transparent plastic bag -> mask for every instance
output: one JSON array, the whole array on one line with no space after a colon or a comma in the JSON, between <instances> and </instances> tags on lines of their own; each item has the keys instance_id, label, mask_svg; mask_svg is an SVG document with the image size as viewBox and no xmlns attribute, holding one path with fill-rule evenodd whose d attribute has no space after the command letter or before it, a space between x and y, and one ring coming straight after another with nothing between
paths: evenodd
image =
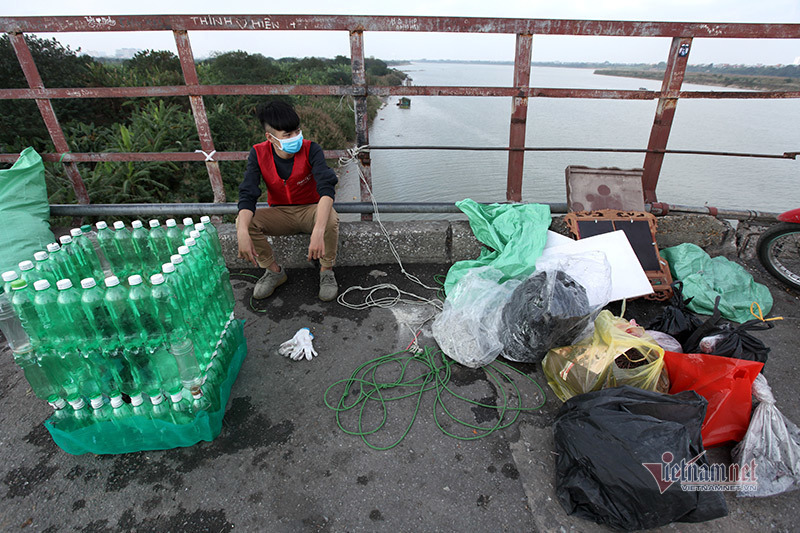
<instances>
[{"instance_id":1,"label":"transparent plastic bag","mask_svg":"<svg viewBox=\"0 0 800 533\"><path fill-rule=\"evenodd\" d=\"M554 257L549 257L537 263L537 270L518 287L510 297L502 313L501 339L504 345L502 357L517 362L540 362L550 348L571 343L583 333L602 307L608 303L611 290L610 267L602 251Z\"/></svg>"},{"instance_id":2,"label":"transparent plastic bag","mask_svg":"<svg viewBox=\"0 0 800 533\"><path fill-rule=\"evenodd\" d=\"M552 349L547 354L542 363L543 370L553 391L563 401L579 394L617 386L628 385L647 390L665 392L669 391L669 381L664 368L664 350L645 331L642 327L614 315L610 311L602 310L595 320L595 329L593 334L573 345Z\"/></svg>"},{"instance_id":3,"label":"transparent plastic bag","mask_svg":"<svg viewBox=\"0 0 800 533\"><path fill-rule=\"evenodd\" d=\"M672 336L657 330L646 330L645 332L653 338L656 342L656 343L667 351L678 353L684 353L680 342Z\"/></svg>"},{"instance_id":4,"label":"transparent plastic bag","mask_svg":"<svg viewBox=\"0 0 800 533\"><path fill-rule=\"evenodd\" d=\"M752 392L755 399L759 402L755 409L744 439L732 451L732 458L739 464L740 472L754 464L756 485L746 484L745 480L740 481L738 497L761 497L779 494L800 489L800 429L780 412L776 406L772 391L763 375L759 374L753 383Z\"/></svg>"},{"instance_id":5,"label":"transparent plastic bag","mask_svg":"<svg viewBox=\"0 0 800 533\"><path fill-rule=\"evenodd\" d=\"M471 368L475 368L492 363L504 346L499 338L499 332L501 313L508 298L521 282L517 280L510 280L503 283L498 283L504 273L492 267L475 268L466 274L450 289L442 310L432 325L432 333L443 352L455 361Z\"/></svg>"}]
</instances>

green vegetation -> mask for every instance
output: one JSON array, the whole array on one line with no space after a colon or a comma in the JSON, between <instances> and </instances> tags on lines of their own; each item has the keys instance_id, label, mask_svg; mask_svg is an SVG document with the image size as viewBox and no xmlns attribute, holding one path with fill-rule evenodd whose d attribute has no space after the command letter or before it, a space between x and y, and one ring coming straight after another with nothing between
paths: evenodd
<instances>
[{"instance_id":1,"label":"green vegetation","mask_svg":"<svg viewBox=\"0 0 800 533\"><path fill-rule=\"evenodd\" d=\"M188 97L101 99L53 99L55 111L73 152L190 152L201 148ZM184 85L179 59L172 52L147 50L124 62L104 61L80 55L56 40L25 37L46 87L107 87ZM197 162L147 162L113 163L79 163L79 168L93 203L182 202L208 202L214 199L205 165ZM201 84L299 84L348 85L352 82L350 58L272 58L240 51L219 54L196 65ZM264 140L264 133L255 116L256 106L270 98L253 96L216 96L203 98L216 149L220 151L246 151L254 144ZM355 142L355 126L352 97L283 96L294 104L301 118L304 135L329 150L346 148ZM35 102L30 100L0 100L0 153L15 153L31 145L40 153L55 151ZM0 88L26 88L27 84L7 36L0 38ZM51 203L75 203L74 193L61 164L45 163ZM369 85L400 85L406 76L379 59L370 58L365 61ZM238 197L237 188L246 165L245 161L219 162L228 199ZM374 118L381 101L371 96L368 101L369 119Z\"/></svg>"},{"instance_id":2,"label":"green vegetation","mask_svg":"<svg viewBox=\"0 0 800 533\"><path fill-rule=\"evenodd\" d=\"M766 66L708 65L689 65L684 78L685 83L759 90L780 91L800 91L800 65ZM630 65L623 68L602 68L595 70L595 74L603 75L662 80L665 72L665 64L661 63L657 65Z\"/></svg>"}]
</instances>

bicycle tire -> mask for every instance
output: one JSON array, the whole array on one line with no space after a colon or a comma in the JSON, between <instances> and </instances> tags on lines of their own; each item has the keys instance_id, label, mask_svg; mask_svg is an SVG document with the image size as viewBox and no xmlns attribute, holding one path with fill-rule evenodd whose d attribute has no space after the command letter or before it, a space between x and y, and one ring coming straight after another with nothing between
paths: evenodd
<instances>
[{"instance_id":1,"label":"bicycle tire","mask_svg":"<svg viewBox=\"0 0 800 533\"><path fill-rule=\"evenodd\" d=\"M760 237L757 243L757 252L759 260L769 273L785 284L800 291L800 224L788 223L779 223L767 229ZM789 251L784 248L791 248Z\"/></svg>"}]
</instances>

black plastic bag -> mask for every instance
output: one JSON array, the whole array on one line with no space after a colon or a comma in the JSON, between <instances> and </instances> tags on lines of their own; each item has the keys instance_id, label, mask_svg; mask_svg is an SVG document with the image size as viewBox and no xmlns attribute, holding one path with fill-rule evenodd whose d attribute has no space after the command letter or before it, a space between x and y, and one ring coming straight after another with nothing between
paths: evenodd
<instances>
[{"instance_id":1,"label":"black plastic bag","mask_svg":"<svg viewBox=\"0 0 800 533\"><path fill-rule=\"evenodd\" d=\"M585 288L562 270L544 270L536 272L515 289L503 309L501 323L500 341L505 345L501 355L507 359L518 362L534 363L542 360L550 348L567 345L574 341L594 318L593 312L600 310L590 305Z\"/></svg>"},{"instance_id":2,"label":"black plastic bag","mask_svg":"<svg viewBox=\"0 0 800 533\"><path fill-rule=\"evenodd\" d=\"M691 300L691 298L684 300L682 293L682 284L679 280L672 284L673 294L669 304L663 310L662 315L646 328L662 332L674 337L682 346L690 336L704 321L704 320L697 315L689 311L686 306Z\"/></svg>"},{"instance_id":3,"label":"black plastic bag","mask_svg":"<svg viewBox=\"0 0 800 533\"><path fill-rule=\"evenodd\" d=\"M655 474L644 464L657 465L656 473L667 458L673 464L694 459L703 453L701 433L707 402L692 390L670 395L625 386L587 393L569 399L559 410L554 426L554 437L556 454L556 494L566 513L623 530L649 529L673 522L700 522L726 516L728 512L724 497L720 492L684 491L678 482L668 485L662 493ZM708 466L704 454L695 464Z\"/></svg>"},{"instance_id":4,"label":"black plastic bag","mask_svg":"<svg viewBox=\"0 0 800 533\"><path fill-rule=\"evenodd\" d=\"M760 331L772 329L773 323L759 320L752 320L737 326L729 324L724 324L716 328L699 342L699 351L704 353L766 363L770 349L761 341L747 331Z\"/></svg>"}]
</instances>

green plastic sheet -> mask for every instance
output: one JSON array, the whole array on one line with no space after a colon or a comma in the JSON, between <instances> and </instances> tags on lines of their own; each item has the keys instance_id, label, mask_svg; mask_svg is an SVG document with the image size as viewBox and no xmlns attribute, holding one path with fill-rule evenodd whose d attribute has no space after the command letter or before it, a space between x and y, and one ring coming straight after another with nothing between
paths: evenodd
<instances>
[{"instance_id":1,"label":"green plastic sheet","mask_svg":"<svg viewBox=\"0 0 800 533\"><path fill-rule=\"evenodd\" d=\"M764 314L768 314L773 304L773 299L767 287L755 281L752 276L742 266L723 257L712 258L699 246L688 243L661 250L661 255L669 264L673 279L683 281L683 297L692 299L686 307L697 314L712 315L716 296L721 296L719 307L722 316L732 321L742 323L754 318L750 310L753 301L759 304Z\"/></svg>"},{"instance_id":2,"label":"green plastic sheet","mask_svg":"<svg viewBox=\"0 0 800 533\"><path fill-rule=\"evenodd\" d=\"M444 286L446 294L469 270L479 267L491 266L502 272L503 276L498 282L502 283L510 279L528 277L535 269L535 262L541 255L546 242L546 233L551 223L550 209L548 205L536 204L498 204L482 205L469 198L456 203L457 207L468 216L470 226L476 238L489 248L483 248L477 259L460 261L453 264L448 272Z\"/></svg>"},{"instance_id":3,"label":"green plastic sheet","mask_svg":"<svg viewBox=\"0 0 800 533\"><path fill-rule=\"evenodd\" d=\"M57 445L66 452L75 455L88 453L99 454L119 454L147 450L159 450L191 446L201 441L211 441L219 435L227 403L231 390L247 353L246 340L243 333L243 320L236 320L231 325L236 328L235 332L237 345L230 361L226 378L219 386L220 407L214 411L201 411L196 413L193 423L180 425L170 423L165 421L136 416L116 422L101 422L72 431L65 431L55 427L51 420L46 421L45 425Z\"/></svg>"},{"instance_id":4,"label":"green plastic sheet","mask_svg":"<svg viewBox=\"0 0 800 533\"><path fill-rule=\"evenodd\" d=\"M29 147L22 152L19 158L10 169L0 170L0 217L3 227L0 233L0 272L17 269L18 263L24 260L32 260L35 251L44 250L47 244L56 241L49 227L50 211L44 173L44 167L41 157L33 148Z\"/></svg>"}]
</instances>

